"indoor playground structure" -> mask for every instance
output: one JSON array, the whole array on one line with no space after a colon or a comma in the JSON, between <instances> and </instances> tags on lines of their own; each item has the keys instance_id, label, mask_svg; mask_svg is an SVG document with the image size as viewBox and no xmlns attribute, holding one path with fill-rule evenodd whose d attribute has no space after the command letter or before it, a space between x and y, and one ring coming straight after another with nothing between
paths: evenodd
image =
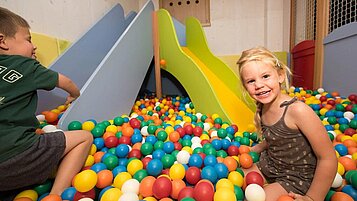
<instances>
[{"instance_id":1,"label":"indoor playground structure","mask_svg":"<svg viewBox=\"0 0 357 201\"><path fill-rule=\"evenodd\" d=\"M184 25L171 17L168 11L161 9L155 12L152 0L148 0L139 12L130 12L125 16L121 5L116 5L91 27L48 67L69 77L80 87L81 96L68 106L63 105L67 94L60 90L39 91L38 117L41 125L37 132L49 132L54 129L69 130L89 130L95 138L92 147L82 170L73 178L72 185L63 192L61 196L49 195L53 180L49 180L19 193L15 200L50 201L64 200L77 201L177 201L264 201L266 197L263 187L265 183L261 175L253 171L245 176L241 168L249 168L259 160L259 154L250 150L259 140L253 121L256 104L249 98L245 96L238 77L232 69L210 51L201 25L197 19L189 17ZM332 140L338 159L338 168L335 179L325 199L327 201L350 201L357 200L357 97L355 85L348 85L349 89L340 94L340 88L335 84L344 77L355 80L355 69L357 46L357 22L335 30L326 39L326 70L324 76L327 88L309 89L297 86L291 88L287 93L308 104L320 118L326 129L326 135ZM160 71L167 71L182 85L189 97L164 95L160 98L149 95L140 97L140 91L152 65L154 59L156 84L160 85ZM278 201L289 201L293 199L283 195ZM333 69L332 65L348 66L344 69ZM348 45L350 51L341 50ZM335 86L327 82L333 79ZM158 86L156 93L161 92Z\"/></svg>"}]
</instances>

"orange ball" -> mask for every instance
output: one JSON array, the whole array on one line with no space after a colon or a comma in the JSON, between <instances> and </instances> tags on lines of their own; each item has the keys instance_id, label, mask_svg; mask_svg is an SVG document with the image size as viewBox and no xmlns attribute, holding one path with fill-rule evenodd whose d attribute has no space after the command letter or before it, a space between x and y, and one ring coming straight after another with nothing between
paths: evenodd
<instances>
[{"instance_id":1,"label":"orange ball","mask_svg":"<svg viewBox=\"0 0 357 201\"><path fill-rule=\"evenodd\" d=\"M283 195L279 197L277 201L292 201L295 199L287 195Z\"/></svg>"},{"instance_id":2,"label":"orange ball","mask_svg":"<svg viewBox=\"0 0 357 201\"><path fill-rule=\"evenodd\" d=\"M51 194L49 195L48 195L41 200L42 201L62 201L61 197L59 195Z\"/></svg>"},{"instance_id":3,"label":"orange ball","mask_svg":"<svg viewBox=\"0 0 357 201\"><path fill-rule=\"evenodd\" d=\"M122 135L124 136L131 137L134 133L134 129L132 127L128 126L126 128L125 126L122 130Z\"/></svg>"},{"instance_id":4,"label":"orange ball","mask_svg":"<svg viewBox=\"0 0 357 201\"><path fill-rule=\"evenodd\" d=\"M156 180L156 178L152 176L148 176L144 178L141 182L139 188L139 193L144 197L149 197L153 195L153 190L152 192L153 185Z\"/></svg>"},{"instance_id":5,"label":"orange ball","mask_svg":"<svg viewBox=\"0 0 357 201\"><path fill-rule=\"evenodd\" d=\"M172 198L177 199L178 197L179 192L185 187L186 187L186 185L184 181L180 179L176 179L172 180L172 189L171 194L170 194Z\"/></svg>"},{"instance_id":6,"label":"orange ball","mask_svg":"<svg viewBox=\"0 0 357 201\"><path fill-rule=\"evenodd\" d=\"M343 143L347 148L352 147L357 147L357 143L352 139L347 139L343 141Z\"/></svg>"},{"instance_id":7,"label":"orange ball","mask_svg":"<svg viewBox=\"0 0 357 201\"><path fill-rule=\"evenodd\" d=\"M57 119L58 121L58 114L54 112L50 111L49 111L45 113L45 118L47 122L52 123L56 121Z\"/></svg>"},{"instance_id":8,"label":"orange ball","mask_svg":"<svg viewBox=\"0 0 357 201\"><path fill-rule=\"evenodd\" d=\"M239 149L239 153L241 154L245 153L249 153L250 151L250 147L246 145L240 145Z\"/></svg>"},{"instance_id":9,"label":"orange ball","mask_svg":"<svg viewBox=\"0 0 357 201\"><path fill-rule=\"evenodd\" d=\"M158 201L172 201L172 199L170 198L163 198Z\"/></svg>"},{"instance_id":10,"label":"orange ball","mask_svg":"<svg viewBox=\"0 0 357 201\"><path fill-rule=\"evenodd\" d=\"M93 155L94 159L94 162L97 163L101 162L101 159L105 153L106 152L99 151L97 152Z\"/></svg>"},{"instance_id":11,"label":"orange ball","mask_svg":"<svg viewBox=\"0 0 357 201\"><path fill-rule=\"evenodd\" d=\"M347 171L352 170L356 170L356 164L354 160L348 157L340 157L339 159L338 157L338 162L340 162L344 167L346 172Z\"/></svg>"},{"instance_id":12,"label":"orange ball","mask_svg":"<svg viewBox=\"0 0 357 201\"><path fill-rule=\"evenodd\" d=\"M244 153L240 155L239 158L239 162L241 166L242 167L247 169L251 167L252 167L253 163L253 160L251 156L248 153Z\"/></svg>"},{"instance_id":13,"label":"orange ball","mask_svg":"<svg viewBox=\"0 0 357 201\"><path fill-rule=\"evenodd\" d=\"M353 201L353 198L347 194L342 192L337 192L333 194L331 198L331 201Z\"/></svg>"},{"instance_id":14,"label":"orange ball","mask_svg":"<svg viewBox=\"0 0 357 201\"><path fill-rule=\"evenodd\" d=\"M98 178L97 180L96 187L101 188L101 189L111 185L113 182L113 175L112 171L108 170L102 170L97 173L97 178Z\"/></svg>"},{"instance_id":15,"label":"orange ball","mask_svg":"<svg viewBox=\"0 0 357 201\"><path fill-rule=\"evenodd\" d=\"M180 138L180 136L179 132L175 131L174 131L170 133L169 136L169 140L172 142L178 142Z\"/></svg>"},{"instance_id":16,"label":"orange ball","mask_svg":"<svg viewBox=\"0 0 357 201\"><path fill-rule=\"evenodd\" d=\"M227 167L229 171L229 172L234 171L237 169L238 165L237 161L232 157L228 156L225 158L224 158L223 162Z\"/></svg>"},{"instance_id":17,"label":"orange ball","mask_svg":"<svg viewBox=\"0 0 357 201\"><path fill-rule=\"evenodd\" d=\"M159 63L160 63L161 66L165 66L166 64L166 60L162 59L161 59Z\"/></svg>"}]
</instances>

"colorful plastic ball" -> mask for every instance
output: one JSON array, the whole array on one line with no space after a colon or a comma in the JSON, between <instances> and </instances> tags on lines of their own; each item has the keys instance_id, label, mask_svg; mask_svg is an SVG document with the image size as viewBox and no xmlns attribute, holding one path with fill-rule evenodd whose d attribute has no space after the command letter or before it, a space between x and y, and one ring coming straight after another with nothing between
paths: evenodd
<instances>
[{"instance_id":1,"label":"colorful plastic ball","mask_svg":"<svg viewBox=\"0 0 357 201\"><path fill-rule=\"evenodd\" d=\"M341 191L347 194L353 198L353 200L357 200L357 190L350 185L345 185L342 189Z\"/></svg>"},{"instance_id":2,"label":"colorful plastic ball","mask_svg":"<svg viewBox=\"0 0 357 201\"><path fill-rule=\"evenodd\" d=\"M140 149L141 153L146 156L147 155L148 155L152 154L153 148L154 150L153 144L149 142L144 142L146 143L143 143Z\"/></svg>"},{"instance_id":3,"label":"colorful plastic ball","mask_svg":"<svg viewBox=\"0 0 357 201\"><path fill-rule=\"evenodd\" d=\"M223 201L221 200L228 201L236 201L236 197L233 190L226 188L221 188L217 190L214 194L214 201Z\"/></svg>"},{"instance_id":4,"label":"colorful plastic ball","mask_svg":"<svg viewBox=\"0 0 357 201\"><path fill-rule=\"evenodd\" d=\"M100 200L111 201L118 201L119 199L122 195L123 194L120 189L116 188L113 188L111 187L105 191L102 195L100 199Z\"/></svg>"},{"instance_id":5,"label":"colorful plastic ball","mask_svg":"<svg viewBox=\"0 0 357 201\"><path fill-rule=\"evenodd\" d=\"M279 197L277 201L292 201L295 199L293 198L288 195L283 195Z\"/></svg>"},{"instance_id":6,"label":"colorful plastic ball","mask_svg":"<svg viewBox=\"0 0 357 201\"><path fill-rule=\"evenodd\" d=\"M259 157L260 157L258 153L253 151L249 152L249 154L251 157L253 161L253 163L255 163L259 161Z\"/></svg>"},{"instance_id":7,"label":"colorful plastic ball","mask_svg":"<svg viewBox=\"0 0 357 201\"><path fill-rule=\"evenodd\" d=\"M153 186L153 190L152 188L153 194L154 196L159 199L167 197L171 194L172 188L172 184L170 179L164 176L160 176L162 177L157 178L154 183Z\"/></svg>"},{"instance_id":8,"label":"colorful plastic ball","mask_svg":"<svg viewBox=\"0 0 357 201\"><path fill-rule=\"evenodd\" d=\"M136 149L132 149L129 153L127 157L130 158L134 158L141 159L142 158L142 154L140 150Z\"/></svg>"},{"instance_id":9,"label":"colorful plastic ball","mask_svg":"<svg viewBox=\"0 0 357 201\"><path fill-rule=\"evenodd\" d=\"M108 170L103 170L97 173L97 178L98 178L97 180L96 187L101 189L111 185L113 181L114 177L112 171Z\"/></svg>"},{"instance_id":10,"label":"colorful plastic ball","mask_svg":"<svg viewBox=\"0 0 357 201\"><path fill-rule=\"evenodd\" d=\"M165 155L167 154L161 149L159 149L155 150L152 154L152 158L154 159L158 159L161 160L161 158Z\"/></svg>"},{"instance_id":11,"label":"colorful plastic ball","mask_svg":"<svg viewBox=\"0 0 357 201\"><path fill-rule=\"evenodd\" d=\"M105 145L107 148L111 148L116 147L119 143L119 139L115 136L111 136L107 137L104 141Z\"/></svg>"},{"instance_id":12,"label":"colorful plastic ball","mask_svg":"<svg viewBox=\"0 0 357 201\"><path fill-rule=\"evenodd\" d=\"M90 121L85 121L82 125L82 129L84 130L91 131L95 126L94 122Z\"/></svg>"},{"instance_id":13,"label":"colorful plastic ball","mask_svg":"<svg viewBox=\"0 0 357 201\"><path fill-rule=\"evenodd\" d=\"M180 191L185 187L186 187L186 185L184 181L180 179L173 179L172 182L172 190L170 195L173 199L177 199Z\"/></svg>"},{"instance_id":14,"label":"colorful plastic ball","mask_svg":"<svg viewBox=\"0 0 357 201\"><path fill-rule=\"evenodd\" d=\"M242 187L244 182L244 178L243 177L241 173L240 175L240 173L236 171L233 171L228 174L228 178L233 184L239 186L237 187Z\"/></svg>"},{"instance_id":15,"label":"colorful plastic ball","mask_svg":"<svg viewBox=\"0 0 357 201\"><path fill-rule=\"evenodd\" d=\"M252 184L257 184L262 187L263 187L264 183L264 180L260 173L259 173L255 171L253 171L249 172L245 177L245 180L247 185Z\"/></svg>"},{"instance_id":16,"label":"colorful plastic ball","mask_svg":"<svg viewBox=\"0 0 357 201\"><path fill-rule=\"evenodd\" d=\"M123 193L120 197L118 201L129 201L127 200L134 201L139 201L139 198L137 194L129 192L130 193Z\"/></svg>"},{"instance_id":17,"label":"colorful plastic ball","mask_svg":"<svg viewBox=\"0 0 357 201\"><path fill-rule=\"evenodd\" d=\"M70 188L66 188L62 193L61 196L62 200L73 200L74 196L76 192L76 189L73 187L68 187Z\"/></svg>"},{"instance_id":18,"label":"colorful plastic ball","mask_svg":"<svg viewBox=\"0 0 357 201\"><path fill-rule=\"evenodd\" d=\"M122 186L121 190L124 194L129 192L132 193L138 194L139 192L140 183L135 179L130 179L126 181L125 181L123 185Z\"/></svg>"},{"instance_id":19,"label":"colorful plastic ball","mask_svg":"<svg viewBox=\"0 0 357 201\"><path fill-rule=\"evenodd\" d=\"M144 197L149 197L153 195L153 190L152 192L154 182L156 181L156 178L152 176L148 176L146 177L140 182L139 191L140 195L142 195Z\"/></svg>"},{"instance_id":20,"label":"colorful plastic ball","mask_svg":"<svg viewBox=\"0 0 357 201\"><path fill-rule=\"evenodd\" d=\"M48 195L41 200L42 201L62 201L61 197L58 195L52 194L50 194Z\"/></svg>"},{"instance_id":21,"label":"colorful plastic ball","mask_svg":"<svg viewBox=\"0 0 357 201\"><path fill-rule=\"evenodd\" d=\"M38 199L38 193L34 190L25 190L21 192L17 195L16 195L15 199L24 197L29 198L34 201Z\"/></svg>"},{"instance_id":22,"label":"colorful plastic ball","mask_svg":"<svg viewBox=\"0 0 357 201\"><path fill-rule=\"evenodd\" d=\"M127 169L130 174L133 175L138 171L142 169L143 169L143 164L141 160L134 158L136 159L134 159L129 162L128 161Z\"/></svg>"},{"instance_id":23,"label":"colorful plastic ball","mask_svg":"<svg viewBox=\"0 0 357 201\"><path fill-rule=\"evenodd\" d=\"M353 198L347 194L343 192L335 192L331 197L331 201L353 201Z\"/></svg>"},{"instance_id":24,"label":"colorful plastic ball","mask_svg":"<svg viewBox=\"0 0 357 201\"><path fill-rule=\"evenodd\" d=\"M170 141L168 141L164 143L163 149L165 153L170 154L173 150L174 152L175 146L174 148L174 143Z\"/></svg>"},{"instance_id":25,"label":"colorful plastic ball","mask_svg":"<svg viewBox=\"0 0 357 201\"><path fill-rule=\"evenodd\" d=\"M182 164L178 163L173 165L172 165L169 171L170 178L173 179L183 179L185 176L185 168Z\"/></svg>"},{"instance_id":26,"label":"colorful plastic ball","mask_svg":"<svg viewBox=\"0 0 357 201\"><path fill-rule=\"evenodd\" d=\"M342 176L338 173L337 172L333 182L331 186L333 188L337 188L341 186L343 182L343 180Z\"/></svg>"},{"instance_id":27,"label":"colorful plastic ball","mask_svg":"<svg viewBox=\"0 0 357 201\"><path fill-rule=\"evenodd\" d=\"M192 154L189 159L188 164L190 166L194 166L200 168L202 166L203 162L203 161L200 155L198 154Z\"/></svg>"},{"instance_id":28,"label":"colorful plastic ball","mask_svg":"<svg viewBox=\"0 0 357 201\"><path fill-rule=\"evenodd\" d=\"M266 195L264 190L260 185L252 183L254 184L248 184L245 190L245 196L247 200L248 201L265 201Z\"/></svg>"},{"instance_id":29,"label":"colorful plastic ball","mask_svg":"<svg viewBox=\"0 0 357 201\"><path fill-rule=\"evenodd\" d=\"M189 167L186 172L185 174L185 178L188 183L192 185L194 185L201 180L201 172L199 168L194 166L193 167Z\"/></svg>"},{"instance_id":30,"label":"colorful plastic ball","mask_svg":"<svg viewBox=\"0 0 357 201\"><path fill-rule=\"evenodd\" d=\"M244 200L244 193L242 189L243 188L238 187L240 186L234 185L234 193L236 197L236 199L237 201L241 201Z\"/></svg>"},{"instance_id":31,"label":"colorful plastic ball","mask_svg":"<svg viewBox=\"0 0 357 201\"><path fill-rule=\"evenodd\" d=\"M109 170L113 170L117 165L118 167L119 159L117 158L118 157L112 154L108 155L108 156L104 158L103 162Z\"/></svg>"},{"instance_id":32,"label":"colorful plastic ball","mask_svg":"<svg viewBox=\"0 0 357 201\"><path fill-rule=\"evenodd\" d=\"M14 201L33 201L33 200L27 197L22 197L14 199Z\"/></svg>"},{"instance_id":33,"label":"colorful plastic ball","mask_svg":"<svg viewBox=\"0 0 357 201\"><path fill-rule=\"evenodd\" d=\"M346 146L342 144L338 144L336 145L335 146L335 150L342 156L344 156L348 154L348 150Z\"/></svg>"},{"instance_id":34,"label":"colorful plastic ball","mask_svg":"<svg viewBox=\"0 0 357 201\"><path fill-rule=\"evenodd\" d=\"M185 151L186 150L183 150L179 151L179 152L176 157L178 162L182 164L187 164L189 160L190 156L189 152Z\"/></svg>"},{"instance_id":35,"label":"colorful plastic ball","mask_svg":"<svg viewBox=\"0 0 357 201\"><path fill-rule=\"evenodd\" d=\"M89 191L87 192L79 192L77 191L74 196L73 201L78 201L84 198L90 198L95 199L95 192L94 188Z\"/></svg>"},{"instance_id":36,"label":"colorful plastic ball","mask_svg":"<svg viewBox=\"0 0 357 201\"><path fill-rule=\"evenodd\" d=\"M122 172L120 173L116 176L115 177L112 185L117 188L120 189L121 189L122 185L128 180L133 178L132 177L128 172Z\"/></svg>"},{"instance_id":37,"label":"colorful plastic ball","mask_svg":"<svg viewBox=\"0 0 357 201\"><path fill-rule=\"evenodd\" d=\"M223 160L224 165L227 167L229 172L236 170L238 166L238 164L237 160L232 157L233 156L227 156L229 157L225 157Z\"/></svg>"},{"instance_id":38,"label":"colorful plastic ball","mask_svg":"<svg viewBox=\"0 0 357 201\"><path fill-rule=\"evenodd\" d=\"M97 174L92 170L84 170L76 175L74 178L73 182L73 186L75 187L78 192L87 192L92 189L93 189L97 182Z\"/></svg>"},{"instance_id":39,"label":"colorful plastic ball","mask_svg":"<svg viewBox=\"0 0 357 201\"><path fill-rule=\"evenodd\" d=\"M205 166L202 170L201 174L201 178L204 179L206 179L213 183L215 183L217 179L217 174L214 168L215 167L209 166Z\"/></svg>"},{"instance_id":40,"label":"colorful plastic ball","mask_svg":"<svg viewBox=\"0 0 357 201\"><path fill-rule=\"evenodd\" d=\"M217 163L214 167L215 171L217 174L217 179L226 178L228 175L229 171L227 167L224 163Z\"/></svg>"},{"instance_id":41,"label":"colorful plastic ball","mask_svg":"<svg viewBox=\"0 0 357 201\"><path fill-rule=\"evenodd\" d=\"M134 134L131 136L131 140L132 144L139 143L137 142L142 142L143 137L142 136L141 134Z\"/></svg>"},{"instance_id":42,"label":"colorful plastic ball","mask_svg":"<svg viewBox=\"0 0 357 201\"><path fill-rule=\"evenodd\" d=\"M223 178L219 180L218 181L216 184L216 190L220 189L221 188L227 188L233 191L234 191L234 187L233 183L229 180L225 178Z\"/></svg>"},{"instance_id":43,"label":"colorful plastic ball","mask_svg":"<svg viewBox=\"0 0 357 201\"><path fill-rule=\"evenodd\" d=\"M213 200L214 192L214 188L212 184L208 181L204 181L197 183L194 188L194 194L193 196L196 201L209 201Z\"/></svg>"},{"instance_id":44,"label":"colorful plastic ball","mask_svg":"<svg viewBox=\"0 0 357 201\"><path fill-rule=\"evenodd\" d=\"M96 138L93 140L93 144L98 148L96 149L101 150L104 146L104 139L102 138Z\"/></svg>"},{"instance_id":45,"label":"colorful plastic ball","mask_svg":"<svg viewBox=\"0 0 357 201\"><path fill-rule=\"evenodd\" d=\"M207 166L215 166L213 165L217 164L217 158L215 156L211 155L207 155L204 159L204 165Z\"/></svg>"},{"instance_id":46,"label":"colorful plastic ball","mask_svg":"<svg viewBox=\"0 0 357 201\"><path fill-rule=\"evenodd\" d=\"M45 180L47 181L42 184L35 186L34 189L37 193L40 196L48 192L50 192L50 191L52 187L52 182L49 180Z\"/></svg>"},{"instance_id":47,"label":"colorful plastic ball","mask_svg":"<svg viewBox=\"0 0 357 201\"><path fill-rule=\"evenodd\" d=\"M146 168L149 175L154 176L158 176L161 172L163 169L163 165L161 161L157 159L152 159L148 164Z\"/></svg>"},{"instance_id":48,"label":"colorful plastic ball","mask_svg":"<svg viewBox=\"0 0 357 201\"><path fill-rule=\"evenodd\" d=\"M239 158L239 162L241 166L242 167L247 169L251 167L252 167L253 163L253 159L252 158L249 154L245 153L244 153L240 155Z\"/></svg>"},{"instance_id":49,"label":"colorful plastic ball","mask_svg":"<svg viewBox=\"0 0 357 201\"><path fill-rule=\"evenodd\" d=\"M116 147L115 151L116 155L121 158L127 157L128 153L129 153L129 149L128 145L124 144L120 144Z\"/></svg>"},{"instance_id":50,"label":"colorful plastic ball","mask_svg":"<svg viewBox=\"0 0 357 201\"><path fill-rule=\"evenodd\" d=\"M178 197L178 201L182 201L185 198L193 198L194 196L194 188L190 186L187 186L183 188L179 193Z\"/></svg>"}]
</instances>

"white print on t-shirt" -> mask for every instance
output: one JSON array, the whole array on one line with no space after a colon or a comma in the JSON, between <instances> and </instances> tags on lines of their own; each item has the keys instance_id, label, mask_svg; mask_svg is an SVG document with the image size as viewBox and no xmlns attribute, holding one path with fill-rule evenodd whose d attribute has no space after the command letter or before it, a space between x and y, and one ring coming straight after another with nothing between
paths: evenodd
<instances>
[{"instance_id":1,"label":"white print on t-shirt","mask_svg":"<svg viewBox=\"0 0 357 201\"><path fill-rule=\"evenodd\" d=\"M6 70L7 68L3 66L0 65L0 74Z\"/></svg>"},{"instance_id":2,"label":"white print on t-shirt","mask_svg":"<svg viewBox=\"0 0 357 201\"><path fill-rule=\"evenodd\" d=\"M5 74L2 78L4 81L11 83L13 83L20 79L20 78L24 76L20 73L14 70L11 70Z\"/></svg>"},{"instance_id":3,"label":"white print on t-shirt","mask_svg":"<svg viewBox=\"0 0 357 201\"><path fill-rule=\"evenodd\" d=\"M0 105L4 104L2 101L6 98L4 97L0 97Z\"/></svg>"}]
</instances>

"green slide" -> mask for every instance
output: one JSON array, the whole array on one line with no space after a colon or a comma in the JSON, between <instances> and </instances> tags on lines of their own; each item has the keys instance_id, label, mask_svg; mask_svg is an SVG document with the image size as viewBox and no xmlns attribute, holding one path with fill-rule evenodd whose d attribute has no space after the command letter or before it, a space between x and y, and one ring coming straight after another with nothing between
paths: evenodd
<instances>
[{"instance_id":1,"label":"green slide","mask_svg":"<svg viewBox=\"0 0 357 201\"><path fill-rule=\"evenodd\" d=\"M186 40L187 46L183 47L179 44L171 16L166 10L160 9L158 12L159 36L160 59L164 59L167 63L163 68L177 78L177 79L185 89L193 103L197 111L206 114L218 114L224 120L238 125L240 131L244 131L253 121L255 105L250 98L245 101L241 88L239 79L229 66L228 66L212 54L208 47L204 33L200 24L196 18L188 18L186 21Z\"/></svg>"}]
</instances>

